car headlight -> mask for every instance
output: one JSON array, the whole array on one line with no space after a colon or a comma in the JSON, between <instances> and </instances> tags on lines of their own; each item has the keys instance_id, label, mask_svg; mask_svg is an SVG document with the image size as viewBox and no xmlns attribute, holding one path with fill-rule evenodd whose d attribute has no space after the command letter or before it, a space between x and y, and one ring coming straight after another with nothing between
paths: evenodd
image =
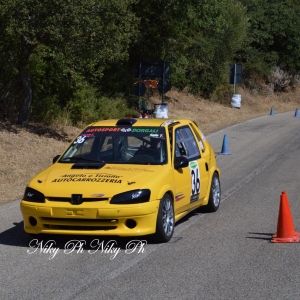
<instances>
[{"instance_id":1,"label":"car headlight","mask_svg":"<svg viewBox=\"0 0 300 300\"><path fill-rule=\"evenodd\" d=\"M134 190L118 194L112 197L110 204L134 204L148 202L150 199L150 195L151 193L149 189L144 189L142 190Z\"/></svg>"},{"instance_id":2,"label":"car headlight","mask_svg":"<svg viewBox=\"0 0 300 300\"><path fill-rule=\"evenodd\" d=\"M23 198L23 200L31 202L45 203L45 199L44 194L36 190L29 187L26 187L25 192Z\"/></svg>"}]
</instances>

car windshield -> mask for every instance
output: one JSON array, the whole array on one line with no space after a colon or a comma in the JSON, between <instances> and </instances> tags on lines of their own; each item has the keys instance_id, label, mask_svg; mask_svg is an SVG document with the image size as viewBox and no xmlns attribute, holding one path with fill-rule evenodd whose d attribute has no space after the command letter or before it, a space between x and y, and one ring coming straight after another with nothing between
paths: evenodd
<instances>
[{"instance_id":1,"label":"car windshield","mask_svg":"<svg viewBox=\"0 0 300 300\"><path fill-rule=\"evenodd\" d=\"M165 127L137 127L115 126L113 127L88 127L78 136L65 152L59 161L63 163L72 163L83 162L92 163L96 162L101 163L128 164L164 164L167 162L166 139Z\"/></svg>"}]
</instances>

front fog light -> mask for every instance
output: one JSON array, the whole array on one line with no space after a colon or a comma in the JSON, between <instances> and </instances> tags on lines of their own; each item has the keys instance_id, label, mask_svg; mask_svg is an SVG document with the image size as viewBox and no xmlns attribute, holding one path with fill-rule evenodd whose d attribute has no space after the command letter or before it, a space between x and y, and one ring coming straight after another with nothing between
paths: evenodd
<instances>
[{"instance_id":1,"label":"front fog light","mask_svg":"<svg viewBox=\"0 0 300 300\"><path fill-rule=\"evenodd\" d=\"M37 225L37 221L34 217L30 216L29 218L29 222L32 227L33 225L33 227Z\"/></svg>"}]
</instances>

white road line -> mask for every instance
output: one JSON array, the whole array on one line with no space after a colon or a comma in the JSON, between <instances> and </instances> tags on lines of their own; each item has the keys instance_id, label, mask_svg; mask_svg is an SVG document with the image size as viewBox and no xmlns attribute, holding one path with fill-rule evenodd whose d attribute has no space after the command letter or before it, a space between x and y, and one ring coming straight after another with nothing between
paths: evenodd
<instances>
[{"instance_id":1,"label":"white road line","mask_svg":"<svg viewBox=\"0 0 300 300\"><path fill-rule=\"evenodd\" d=\"M223 202L239 189L251 180L257 175L262 172L265 168L278 159L278 157L284 153L287 149L291 147L291 144L293 144L294 140L299 139L300 134L297 134L294 138L278 151L275 155L271 157L267 160L261 165L250 173L224 193L224 195L222 192L222 198L221 202Z\"/></svg>"},{"instance_id":2,"label":"white road line","mask_svg":"<svg viewBox=\"0 0 300 300\"><path fill-rule=\"evenodd\" d=\"M222 193L222 198L221 202L223 202L229 198L233 194L260 173L268 166L272 163L284 152L289 148L295 139L299 139L300 133L297 135L278 152L267 160L266 159L265 163L261 165L237 183L223 194ZM122 266L108 274L107 279L113 279L131 267L135 265L144 258L146 257L164 244L160 244L156 245L147 245L147 252L141 256L138 256L134 259L129 262L125 262ZM176 229L173 236L171 242L175 238L179 236L179 234L190 227L194 224L201 218L205 217L207 214L202 214L196 216L181 224Z\"/></svg>"}]
</instances>

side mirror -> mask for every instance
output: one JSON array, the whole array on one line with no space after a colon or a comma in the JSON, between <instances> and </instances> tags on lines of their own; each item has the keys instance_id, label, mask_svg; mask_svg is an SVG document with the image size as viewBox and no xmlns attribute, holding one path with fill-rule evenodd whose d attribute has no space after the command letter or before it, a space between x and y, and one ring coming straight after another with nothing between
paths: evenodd
<instances>
[{"instance_id":1,"label":"side mirror","mask_svg":"<svg viewBox=\"0 0 300 300\"><path fill-rule=\"evenodd\" d=\"M179 169L181 168L188 167L189 165L189 160L185 157L179 157L175 159L175 169Z\"/></svg>"},{"instance_id":2,"label":"side mirror","mask_svg":"<svg viewBox=\"0 0 300 300\"><path fill-rule=\"evenodd\" d=\"M53 164L57 161L60 156L61 155L56 155L53 159Z\"/></svg>"}]
</instances>

